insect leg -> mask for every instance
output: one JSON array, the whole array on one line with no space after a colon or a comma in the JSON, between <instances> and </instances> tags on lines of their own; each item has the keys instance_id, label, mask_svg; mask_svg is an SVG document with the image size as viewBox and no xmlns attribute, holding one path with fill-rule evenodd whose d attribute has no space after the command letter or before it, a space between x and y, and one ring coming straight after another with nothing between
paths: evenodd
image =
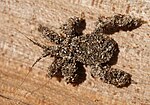
<instances>
[{"instance_id":1,"label":"insect leg","mask_svg":"<svg viewBox=\"0 0 150 105\"><path fill-rule=\"evenodd\" d=\"M86 24L84 12L83 14L82 12L80 17L75 17L77 16L69 18L64 25L63 23L61 27L60 26L61 31L65 34L67 38L71 38L82 35L84 33L82 33L85 28L86 28Z\"/></svg>"},{"instance_id":2,"label":"insect leg","mask_svg":"<svg viewBox=\"0 0 150 105\"><path fill-rule=\"evenodd\" d=\"M129 15L125 15L117 14L111 17L100 16L98 19L98 21L96 23L96 27L94 31L92 32L97 34L101 33L108 34L112 34L119 31L120 30L126 31L128 30L130 31L139 27L144 23L146 23L142 20L137 18L135 18Z\"/></svg>"},{"instance_id":3,"label":"insect leg","mask_svg":"<svg viewBox=\"0 0 150 105\"><path fill-rule=\"evenodd\" d=\"M64 60L63 65L61 71L62 71L62 75L63 75L66 82L69 83L74 83L78 81L78 79L79 75L77 71L78 71L77 63L72 59L62 59Z\"/></svg>"},{"instance_id":4,"label":"insect leg","mask_svg":"<svg viewBox=\"0 0 150 105\"><path fill-rule=\"evenodd\" d=\"M62 36L61 36L53 30L52 30L47 27L40 25L39 24L38 31L42 33L42 36L51 42L53 42L57 44L61 44L62 40L63 42L65 38Z\"/></svg>"},{"instance_id":5,"label":"insect leg","mask_svg":"<svg viewBox=\"0 0 150 105\"><path fill-rule=\"evenodd\" d=\"M110 68L109 66L92 66L91 69L91 74L93 77L97 77L101 79L103 82L114 85L117 87L125 87L130 85L132 81L131 79L131 75L128 73L119 69Z\"/></svg>"},{"instance_id":6,"label":"insect leg","mask_svg":"<svg viewBox=\"0 0 150 105\"><path fill-rule=\"evenodd\" d=\"M61 69L63 64L62 58L57 58L55 57L53 62L52 63L48 68L48 77L52 78L53 77L59 77L57 78L62 77Z\"/></svg>"}]
</instances>

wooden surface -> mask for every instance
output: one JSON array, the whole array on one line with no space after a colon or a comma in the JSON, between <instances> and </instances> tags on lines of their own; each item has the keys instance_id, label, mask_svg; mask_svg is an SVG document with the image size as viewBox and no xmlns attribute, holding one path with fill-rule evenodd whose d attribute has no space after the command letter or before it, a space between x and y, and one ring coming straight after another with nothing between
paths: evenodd
<instances>
[{"instance_id":1,"label":"wooden surface","mask_svg":"<svg viewBox=\"0 0 150 105\"><path fill-rule=\"evenodd\" d=\"M150 105L150 37L150 4L149 0L82 0L0 0L0 105L68 105L133 105ZM24 37L27 36L42 43L48 43L47 41L43 40L37 30L38 24L43 24L49 26L59 27L59 25L65 21L67 17L74 16L79 16L81 12L85 13L87 25L87 29L84 33L89 32L94 28L93 24L99 15L111 16L115 13L129 14L141 18L147 22L140 27L134 30L129 32L125 32L121 31L111 35L118 43L120 51L118 58L118 62L114 66L132 74L132 79L138 83L136 84L132 84L128 87L122 88L120 89L110 85L104 83L99 80L94 80L89 74L90 67L86 67L86 79L83 83L78 86L74 87L70 84L66 85L64 81L59 82L54 78L50 79L45 76L47 72L47 68L53 60L53 58L47 58L42 60L31 70L31 66L35 60L39 57L41 53L41 49L34 45L28 40ZM25 78L25 80L21 86L20 85ZM27 77L29 71L31 71Z\"/></svg>"}]
</instances>

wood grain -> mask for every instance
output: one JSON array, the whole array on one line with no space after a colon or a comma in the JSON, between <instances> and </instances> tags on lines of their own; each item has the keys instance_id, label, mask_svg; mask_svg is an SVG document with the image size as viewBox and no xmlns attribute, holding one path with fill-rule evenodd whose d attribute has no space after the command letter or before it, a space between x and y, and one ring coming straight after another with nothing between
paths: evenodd
<instances>
[{"instance_id":1,"label":"wood grain","mask_svg":"<svg viewBox=\"0 0 150 105\"><path fill-rule=\"evenodd\" d=\"M150 36L150 2L147 0L133 0L128 1L122 0L107 0L109 1L101 0L0 0L0 105L68 105L146 105L150 104ZM43 24L48 26L52 26L58 28L60 24L64 22L68 17L73 16L79 16L81 12L84 12L86 16L87 28L84 33L90 32L94 27L94 22L99 15L111 16L115 13L129 14L141 18L147 22L140 27L132 31L126 32L121 31L111 35L117 42L119 46L120 52L118 58L118 62L114 66L132 74L132 78L138 83L136 84L132 84L128 87L119 89L111 85L106 84L98 80L94 80L89 74L90 67L86 67L87 74L86 79L83 83L75 87L69 84L65 84L63 80L59 82L54 78L50 79L45 76L47 72L47 68L53 60L53 58L47 58L42 60L31 70L30 66L32 65L35 60L39 57L42 52L41 49L31 43L25 36L27 36L42 43L50 44L41 37L37 30L38 24ZM26 76L30 70L31 71L28 76ZM20 85L25 78L25 80L21 86Z\"/></svg>"}]
</instances>

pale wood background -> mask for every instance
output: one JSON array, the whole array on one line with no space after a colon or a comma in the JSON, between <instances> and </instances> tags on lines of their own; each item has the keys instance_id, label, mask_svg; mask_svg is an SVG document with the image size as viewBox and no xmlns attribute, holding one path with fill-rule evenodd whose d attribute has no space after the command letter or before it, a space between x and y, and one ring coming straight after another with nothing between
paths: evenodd
<instances>
[{"instance_id":1,"label":"pale wood background","mask_svg":"<svg viewBox=\"0 0 150 105\"><path fill-rule=\"evenodd\" d=\"M150 105L150 37L150 0L0 0L0 105L68 105L134 105ZM47 41L43 40L37 30L38 24L43 24L49 26L59 27L59 25L65 21L67 17L74 16L79 16L81 12L85 13L87 21L87 29L84 33L89 32L93 29L95 19L96 20L99 15L111 16L115 13L129 14L134 16L139 17L148 22L135 30L129 32L125 32L121 31L112 35L111 35L118 43L120 51L117 64L114 66L132 74L132 78L137 82L137 84L133 84L126 88L119 89L111 85L106 84L98 80L94 80L89 74L90 67L86 67L87 73L86 80L76 88L69 84L68 85L63 81L59 82L54 78L50 80L50 79L45 76L47 72L47 68L51 63L53 59L51 58L47 58L40 61L32 70L27 77L26 76L30 69L30 67L33 63L41 54L41 49L34 45L28 40L24 37L27 36L42 43L48 43ZM25 77L25 81L20 87L20 85ZM44 85L47 81L48 83Z\"/></svg>"}]
</instances>

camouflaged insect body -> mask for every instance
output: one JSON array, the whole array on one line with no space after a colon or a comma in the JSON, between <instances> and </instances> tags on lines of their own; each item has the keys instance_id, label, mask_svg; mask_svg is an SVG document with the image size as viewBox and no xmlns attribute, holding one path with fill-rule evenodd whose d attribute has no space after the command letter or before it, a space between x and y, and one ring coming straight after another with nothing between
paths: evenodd
<instances>
[{"instance_id":1,"label":"camouflaged insect body","mask_svg":"<svg viewBox=\"0 0 150 105\"><path fill-rule=\"evenodd\" d=\"M63 77L67 83L75 83L79 81L82 73L81 69L80 69L78 64L83 65L87 65L91 67L91 73L92 77L100 78L100 79L106 83L108 83L116 86L117 87L123 87L129 85L131 82L131 76L130 74L118 69L111 68L111 67L108 63L115 54L118 49L117 44L115 40L106 35L106 33L111 33L119 30L120 29L124 30L122 29L134 28L140 25L141 24L139 19L132 18L131 16L121 15L119 14L112 17L99 17L98 21L97 22L95 30L89 34L83 34L83 31L86 27L86 22L84 17L83 16L79 17L72 17L68 19L66 23L62 24L60 28L61 32L60 33L56 33L55 31L41 25L40 25L38 30L42 33L42 36L51 42L57 43L56 44L56 46L49 46L41 45L38 43L31 41L35 44L39 46L43 49L43 57L49 56L54 57L54 59L53 63L49 66L48 71L49 78L50 77ZM64 36L60 34L64 34L66 36ZM40 60L38 58L38 60L36 62Z\"/></svg>"},{"instance_id":2,"label":"camouflaged insect body","mask_svg":"<svg viewBox=\"0 0 150 105\"><path fill-rule=\"evenodd\" d=\"M101 35L97 35L91 34L92 35L86 34L88 35L77 37L72 39L71 47L74 47L75 50L74 55L76 57L77 61L84 63L86 65L93 65L100 62L101 63L105 63L110 60L110 59L113 55L113 54L116 50L116 46L117 44L113 39L106 36Z\"/></svg>"}]
</instances>

